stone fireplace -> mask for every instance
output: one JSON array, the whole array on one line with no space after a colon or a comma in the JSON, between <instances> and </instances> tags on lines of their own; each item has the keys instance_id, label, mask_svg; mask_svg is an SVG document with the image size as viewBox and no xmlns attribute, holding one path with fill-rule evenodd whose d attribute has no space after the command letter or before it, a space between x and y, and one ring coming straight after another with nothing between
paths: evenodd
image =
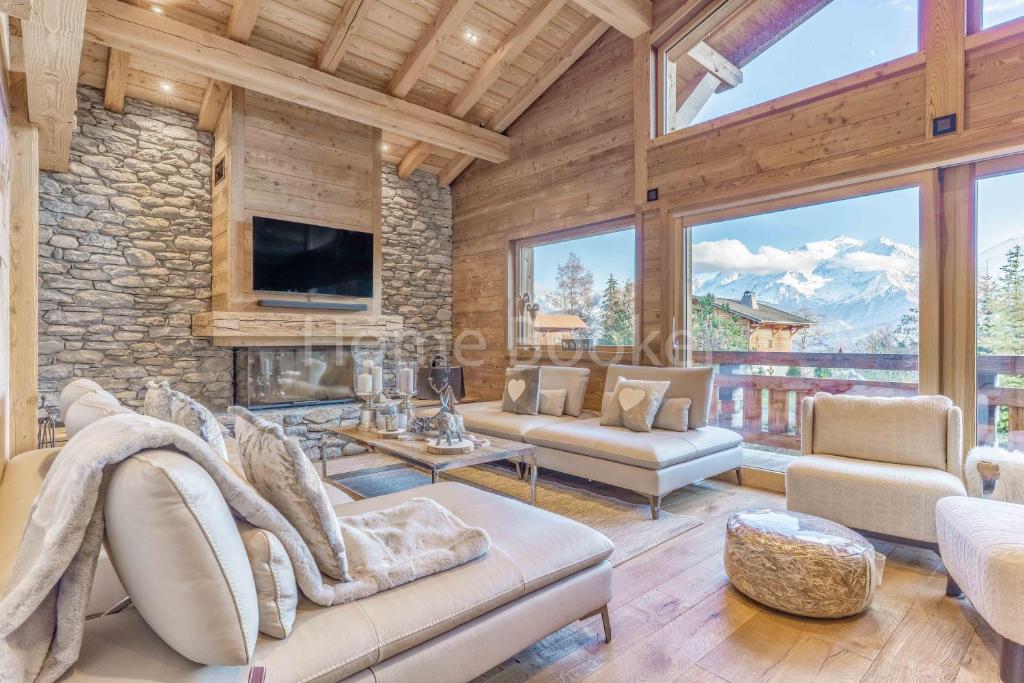
<instances>
[{"instance_id":1,"label":"stone fireplace","mask_svg":"<svg viewBox=\"0 0 1024 683\"><path fill-rule=\"evenodd\" d=\"M234 353L234 403L249 408L266 407L284 407L351 402L354 398L354 362L351 348L346 346L299 346L293 347L237 348Z\"/></svg>"}]
</instances>

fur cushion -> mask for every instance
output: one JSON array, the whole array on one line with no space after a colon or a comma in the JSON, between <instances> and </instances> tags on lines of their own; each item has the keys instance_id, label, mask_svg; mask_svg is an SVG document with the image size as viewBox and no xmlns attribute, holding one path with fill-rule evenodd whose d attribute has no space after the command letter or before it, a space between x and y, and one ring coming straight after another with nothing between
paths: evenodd
<instances>
[{"instance_id":1,"label":"fur cushion","mask_svg":"<svg viewBox=\"0 0 1024 683\"><path fill-rule=\"evenodd\" d=\"M269 531L255 527L243 521L236 522L254 577L259 613L259 631L274 638L283 639L290 634L295 621L298 598L297 584L292 564L281 541Z\"/></svg>"},{"instance_id":2,"label":"fur cushion","mask_svg":"<svg viewBox=\"0 0 1024 683\"><path fill-rule=\"evenodd\" d=\"M170 395L170 422L184 427L201 438L208 443L215 453L227 460L229 460L224 437L217 419L211 411L194 399L179 391L172 391Z\"/></svg>"},{"instance_id":3,"label":"fur cushion","mask_svg":"<svg viewBox=\"0 0 1024 683\"><path fill-rule=\"evenodd\" d=\"M71 406L79 399L83 396L90 393L95 393L112 399L116 401L115 397L104 389L97 383L91 379L83 378L78 378L67 384L62 390L58 399L58 406L60 413L62 419L66 419L67 413Z\"/></svg>"},{"instance_id":4,"label":"fur cushion","mask_svg":"<svg viewBox=\"0 0 1024 683\"><path fill-rule=\"evenodd\" d=\"M506 368L505 385L502 407L502 411L515 414L534 415L539 414L540 390L540 368L533 366Z\"/></svg>"},{"instance_id":5,"label":"fur cushion","mask_svg":"<svg viewBox=\"0 0 1024 683\"><path fill-rule=\"evenodd\" d=\"M151 382L147 385L147 390L144 398L143 413L148 416L170 422L172 421L171 410L171 403L172 391L167 381Z\"/></svg>"},{"instance_id":6,"label":"fur cushion","mask_svg":"<svg viewBox=\"0 0 1024 683\"><path fill-rule=\"evenodd\" d=\"M235 432L246 479L268 502L279 510L295 528L308 546L321 572L335 579L350 581L346 553L338 521L325 489L312 464L295 439L286 437L281 426L262 419L243 408L235 406L229 410L238 418L235 423Z\"/></svg>"},{"instance_id":7,"label":"fur cushion","mask_svg":"<svg viewBox=\"0 0 1024 683\"><path fill-rule=\"evenodd\" d=\"M103 393L91 392L82 396L70 406L65 417L65 427L67 435L70 439L85 427L100 419L120 414L134 414L134 411L120 404L117 399L103 390Z\"/></svg>"}]
</instances>

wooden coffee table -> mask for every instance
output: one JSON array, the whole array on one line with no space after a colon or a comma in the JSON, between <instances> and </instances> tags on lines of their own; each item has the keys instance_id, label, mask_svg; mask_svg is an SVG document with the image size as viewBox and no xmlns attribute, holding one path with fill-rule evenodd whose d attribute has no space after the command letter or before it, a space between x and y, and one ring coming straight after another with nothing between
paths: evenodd
<instances>
[{"instance_id":1,"label":"wooden coffee table","mask_svg":"<svg viewBox=\"0 0 1024 683\"><path fill-rule=\"evenodd\" d=\"M426 445L426 434L406 434L399 438L379 438L374 432L361 430L357 427L334 427L329 430L345 439L377 452L397 458L413 466L430 472L432 483L437 483L440 473L449 470L505 460L511 460L529 466L530 504L535 506L537 470L535 449L533 445L495 437L477 435L477 438L488 441L490 445L478 447L471 453L458 455L441 455L428 452Z\"/></svg>"}]
</instances>

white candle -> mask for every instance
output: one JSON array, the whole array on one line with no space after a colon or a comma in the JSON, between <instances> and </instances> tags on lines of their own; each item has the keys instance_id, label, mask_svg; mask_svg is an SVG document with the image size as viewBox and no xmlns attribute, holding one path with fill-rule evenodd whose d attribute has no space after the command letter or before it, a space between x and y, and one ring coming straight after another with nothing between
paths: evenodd
<instances>
[{"instance_id":1,"label":"white candle","mask_svg":"<svg viewBox=\"0 0 1024 683\"><path fill-rule=\"evenodd\" d=\"M383 390L382 378L382 367L373 367L371 371L372 377L372 385L374 393L379 393Z\"/></svg>"},{"instance_id":2,"label":"white candle","mask_svg":"<svg viewBox=\"0 0 1024 683\"><path fill-rule=\"evenodd\" d=\"M362 369L363 373L369 373L373 367L373 363L372 359L364 359L362 362Z\"/></svg>"},{"instance_id":3,"label":"white candle","mask_svg":"<svg viewBox=\"0 0 1024 683\"><path fill-rule=\"evenodd\" d=\"M357 393L364 395L370 394L373 389L373 379L370 373L363 373L358 375L357 380Z\"/></svg>"},{"instance_id":4,"label":"white candle","mask_svg":"<svg viewBox=\"0 0 1024 683\"><path fill-rule=\"evenodd\" d=\"M399 372L399 392L403 394L411 394L413 391L413 372L411 368L402 368Z\"/></svg>"}]
</instances>

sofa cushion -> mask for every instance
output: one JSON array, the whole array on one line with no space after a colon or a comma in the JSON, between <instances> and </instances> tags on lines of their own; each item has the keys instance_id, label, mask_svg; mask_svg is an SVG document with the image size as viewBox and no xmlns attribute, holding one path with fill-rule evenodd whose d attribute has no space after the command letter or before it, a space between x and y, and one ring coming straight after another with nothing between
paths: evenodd
<instances>
[{"instance_id":1,"label":"sofa cushion","mask_svg":"<svg viewBox=\"0 0 1024 683\"><path fill-rule=\"evenodd\" d=\"M623 426L635 432L650 432L652 423L670 383L666 381L632 380L620 378L610 400L604 403L600 420L600 425L611 426Z\"/></svg>"},{"instance_id":2,"label":"sofa cushion","mask_svg":"<svg viewBox=\"0 0 1024 683\"><path fill-rule=\"evenodd\" d=\"M694 367L690 368L614 365L610 365L606 374L604 391L613 391L620 377L642 380L668 380L671 384L663 398L688 398L692 401L688 417L690 429L707 426L709 422L714 373L714 367Z\"/></svg>"},{"instance_id":3,"label":"sofa cushion","mask_svg":"<svg viewBox=\"0 0 1024 683\"><path fill-rule=\"evenodd\" d=\"M936 539L935 503L943 497L966 495L965 487L957 477L943 470L824 455L805 455L793 459L786 472L787 509L824 517L852 528L933 543Z\"/></svg>"},{"instance_id":4,"label":"sofa cushion","mask_svg":"<svg viewBox=\"0 0 1024 683\"><path fill-rule=\"evenodd\" d=\"M506 368L502 409L506 412L524 415L537 415L539 411L540 368L532 366Z\"/></svg>"},{"instance_id":5,"label":"sofa cushion","mask_svg":"<svg viewBox=\"0 0 1024 683\"><path fill-rule=\"evenodd\" d=\"M814 424L812 449L814 453L946 470L948 412L952 407L952 401L945 396L875 397L843 395L835 396L825 393L817 393L814 398L813 415Z\"/></svg>"},{"instance_id":6,"label":"sofa cushion","mask_svg":"<svg viewBox=\"0 0 1024 683\"><path fill-rule=\"evenodd\" d=\"M689 412L692 401L688 398L672 398L663 400L653 423L654 428L674 431L687 431L689 423Z\"/></svg>"},{"instance_id":7,"label":"sofa cushion","mask_svg":"<svg viewBox=\"0 0 1024 683\"><path fill-rule=\"evenodd\" d=\"M71 438L87 426L98 420L118 414L134 414L133 410L120 404L116 398L106 392L101 393L91 392L82 396L69 407L64 419L67 436Z\"/></svg>"},{"instance_id":8,"label":"sofa cushion","mask_svg":"<svg viewBox=\"0 0 1024 683\"><path fill-rule=\"evenodd\" d=\"M546 415L516 415L501 411L501 401L460 405L456 408L463 418L466 429L482 434L512 440L521 441L527 432L539 426L569 422L575 422L577 418L565 416L557 417Z\"/></svg>"},{"instance_id":9,"label":"sofa cushion","mask_svg":"<svg viewBox=\"0 0 1024 683\"><path fill-rule=\"evenodd\" d=\"M170 399L170 421L189 430L205 441L215 453L224 459L229 460L224 437L219 423L214 415L208 408L186 394L178 391L172 391Z\"/></svg>"},{"instance_id":10,"label":"sofa cushion","mask_svg":"<svg viewBox=\"0 0 1024 683\"><path fill-rule=\"evenodd\" d=\"M469 525L485 528L492 540L490 553L474 561L353 603L328 608L320 607L301 597L292 634L284 641L260 636L253 662L266 668L273 681L337 681L453 629L481 615L603 561L611 553L612 545L603 535L583 525L541 509L457 483L445 482L337 506L339 515L361 514L394 506L415 497L431 497ZM154 640L151 633L131 611L87 623L85 645L73 675L124 677L129 673L145 671L147 680L194 680L185 674L198 674ZM221 670L224 681L246 672Z\"/></svg>"},{"instance_id":11,"label":"sofa cushion","mask_svg":"<svg viewBox=\"0 0 1024 683\"><path fill-rule=\"evenodd\" d=\"M191 661L215 665L237 665L249 663L257 637L259 622L257 597L252 571L231 511L211 476L197 463L173 449L149 449L119 464L110 475L104 506L107 545L114 566L136 608L150 626L169 646Z\"/></svg>"},{"instance_id":12,"label":"sofa cushion","mask_svg":"<svg viewBox=\"0 0 1024 683\"><path fill-rule=\"evenodd\" d=\"M284 547L278 537L270 531L255 527L243 521L235 520L251 567L257 593L259 616L259 631L271 637L282 639L290 634L295 618L298 599L298 589L293 567Z\"/></svg>"},{"instance_id":13,"label":"sofa cushion","mask_svg":"<svg viewBox=\"0 0 1024 683\"><path fill-rule=\"evenodd\" d=\"M562 450L648 469L659 469L736 447L742 443L741 437L730 430L718 427L706 427L682 432L655 430L649 433L639 434L621 427L601 426L598 417L535 427L527 432L525 439L528 443L558 450Z\"/></svg>"},{"instance_id":14,"label":"sofa cushion","mask_svg":"<svg viewBox=\"0 0 1024 683\"><path fill-rule=\"evenodd\" d=\"M146 392L144 397L143 412L145 415L166 421L172 421L171 410L171 400L173 392L167 380L158 382L152 381L148 383Z\"/></svg>"},{"instance_id":15,"label":"sofa cushion","mask_svg":"<svg viewBox=\"0 0 1024 683\"><path fill-rule=\"evenodd\" d=\"M565 414L565 404L567 396L567 389L541 389L540 396L539 413L558 417Z\"/></svg>"},{"instance_id":16,"label":"sofa cushion","mask_svg":"<svg viewBox=\"0 0 1024 683\"><path fill-rule=\"evenodd\" d=\"M58 406L62 420L66 417L69 408L80 398L89 393L96 393L114 398L112 394L103 389L100 385L91 379L83 378L78 378L68 383L62 390L58 398Z\"/></svg>"},{"instance_id":17,"label":"sofa cushion","mask_svg":"<svg viewBox=\"0 0 1024 683\"><path fill-rule=\"evenodd\" d=\"M578 417L583 409L585 395L590 373L589 368L566 367L545 365L541 366L540 383L541 390L550 390L565 389L567 393L564 413L571 416ZM528 367L520 364L515 367Z\"/></svg>"}]
</instances>

